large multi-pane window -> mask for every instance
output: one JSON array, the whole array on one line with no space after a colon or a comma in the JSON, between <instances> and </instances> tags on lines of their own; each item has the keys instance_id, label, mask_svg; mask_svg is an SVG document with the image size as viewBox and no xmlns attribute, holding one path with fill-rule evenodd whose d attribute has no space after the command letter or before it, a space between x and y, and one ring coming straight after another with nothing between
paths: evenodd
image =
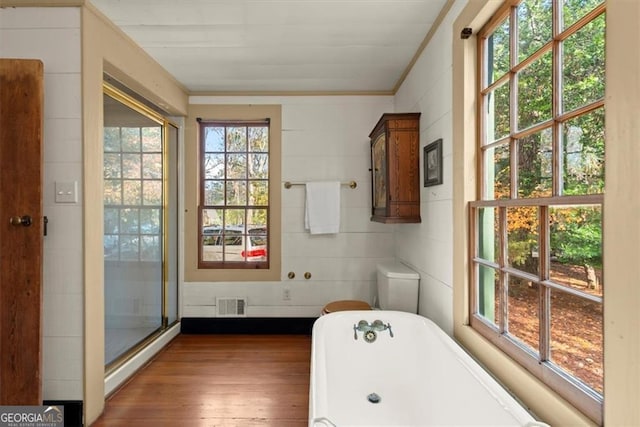
<instances>
[{"instance_id":1,"label":"large multi-pane window","mask_svg":"<svg viewBox=\"0 0 640 427\"><path fill-rule=\"evenodd\" d=\"M199 263L200 268L269 268L268 234L269 224L269 121L210 121L200 120L199 125L200 144Z\"/></svg>"},{"instance_id":2,"label":"large multi-pane window","mask_svg":"<svg viewBox=\"0 0 640 427\"><path fill-rule=\"evenodd\" d=\"M470 204L471 234L473 245L471 264L472 325L593 419L600 423L603 394L603 329L602 230L605 138L604 133L605 8L603 0L524 0L506 3L479 33L479 92L478 200Z\"/></svg>"}]
</instances>

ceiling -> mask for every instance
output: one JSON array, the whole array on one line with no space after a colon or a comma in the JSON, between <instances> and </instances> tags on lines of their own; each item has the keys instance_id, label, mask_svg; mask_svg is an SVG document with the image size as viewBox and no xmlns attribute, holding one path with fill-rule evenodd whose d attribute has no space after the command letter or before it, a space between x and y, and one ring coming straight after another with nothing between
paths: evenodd
<instances>
[{"instance_id":1,"label":"ceiling","mask_svg":"<svg viewBox=\"0 0 640 427\"><path fill-rule=\"evenodd\" d=\"M192 93L246 92L394 92L408 69L448 0L90 0L94 5L159 63Z\"/></svg>"}]
</instances>

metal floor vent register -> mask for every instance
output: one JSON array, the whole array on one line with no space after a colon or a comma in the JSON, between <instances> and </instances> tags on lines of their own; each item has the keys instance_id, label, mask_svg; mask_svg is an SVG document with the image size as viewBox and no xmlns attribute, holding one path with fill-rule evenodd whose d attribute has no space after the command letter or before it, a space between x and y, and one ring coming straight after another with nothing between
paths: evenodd
<instances>
[{"instance_id":1,"label":"metal floor vent register","mask_svg":"<svg viewBox=\"0 0 640 427\"><path fill-rule=\"evenodd\" d=\"M225 297L223 298L216 298L217 316L220 317L246 317L246 298L233 298Z\"/></svg>"}]
</instances>

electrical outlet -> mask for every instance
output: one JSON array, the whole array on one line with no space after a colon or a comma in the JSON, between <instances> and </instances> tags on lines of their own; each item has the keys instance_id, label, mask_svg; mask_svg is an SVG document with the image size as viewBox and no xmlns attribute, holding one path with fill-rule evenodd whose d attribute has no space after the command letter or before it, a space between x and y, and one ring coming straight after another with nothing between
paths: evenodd
<instances>
[{"instance_id":1,"label":"electrical outlet","mask_svg":"<svg viewBox=\"0 0 640 427\"><path fill-rule=\"evenodd\" d=\"M290 301L291 299L291 289L289 288L284 288L282 294L282 299L285 301Z\"/></svg>"}]
</instances>

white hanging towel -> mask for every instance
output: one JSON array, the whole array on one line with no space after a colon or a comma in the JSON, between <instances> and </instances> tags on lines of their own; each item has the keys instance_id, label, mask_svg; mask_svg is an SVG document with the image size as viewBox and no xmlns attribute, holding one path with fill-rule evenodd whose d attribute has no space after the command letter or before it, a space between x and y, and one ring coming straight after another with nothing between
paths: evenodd
<instances>
[{"instance_id":1,"label":"white hanging towel","mask_svg":"<svg viewBox=\"0 0 640 427\"><path fill-rule=\"evenodd\" d=\"M340 224L340 182L310 182L306 184L305 228L312 234L325 234L338 233Z\"/></svg>"}]
</instances>

